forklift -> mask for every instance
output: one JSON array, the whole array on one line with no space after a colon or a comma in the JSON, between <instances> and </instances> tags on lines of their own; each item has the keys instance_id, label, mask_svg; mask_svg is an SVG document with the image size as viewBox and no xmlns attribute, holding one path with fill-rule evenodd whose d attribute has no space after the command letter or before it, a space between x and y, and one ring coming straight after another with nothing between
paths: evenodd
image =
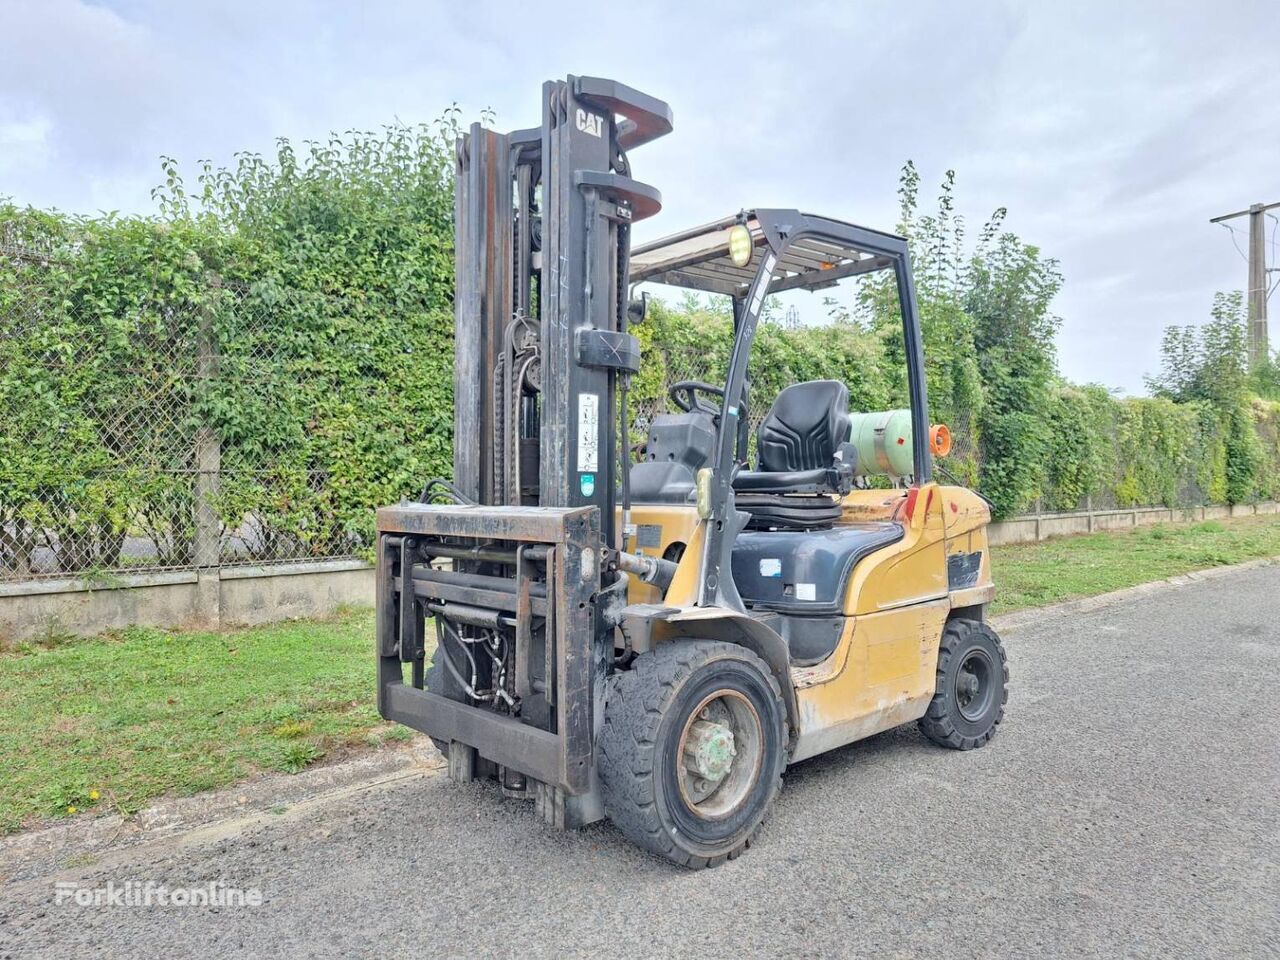
<instances>
[{"instance_id":1,"label":"forklift","mask_svg":"<svg viewBox=\"0 0 1280 960\"><path fill-rule=\"evenodd\" d=\"M454 477L430 482L418 500L377 510L377 701L381 716L430 735L456 781L495 779L504 795L532 799L545 822L565 830L607 818L635 844L681 865L705 869L741 855L756 835L789 765L914 720L929 740L958 751L987 744L1004 715L1008 675L1005 653L985 614L994 592L987 539L990 505L971 489L935 482L933 461L950 447L945 427L930 428L920 330L906 241L901 237L790 209L753 209L631 249L632 226L660 211L660 194L632 177L629 153L673 129L668 104L609 79L573 76L543 85L541 126L503 134L474 124L457 142ZM773 398L752 440L748 415L752 345L767 295L829 288L840 279L889 270L901 315L910 409L850 412L847 386L833 379L789 385ZM733 304L733 343L724 382L681 381L668 387L673 411L652 417L638 462L631 444L626 390L642 359L630 325L643 322L646 298L632 296L641 282L722 295ZM436 644L428 661L428 622Z\"/></svg>"}]
</instances>

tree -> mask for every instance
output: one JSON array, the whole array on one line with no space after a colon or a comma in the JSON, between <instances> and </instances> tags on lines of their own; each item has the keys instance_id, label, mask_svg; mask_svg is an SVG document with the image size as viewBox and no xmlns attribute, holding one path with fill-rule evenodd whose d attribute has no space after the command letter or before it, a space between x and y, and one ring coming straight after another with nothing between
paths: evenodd
<instances>
[{"instance_id":1,"label":"tree","mask_svg":"<svg viewBox=\"0 0 1280 960\"><path fill-rule=\"evenodd\" d=\"M1248 331L1242 292L1218 293L1214 295L1209 322L1201 326L1167 327L1162 338L1160 374L1145 381L1153 394L1182 402L1202 400L1226 406L1238 403L1249 390Z\"/></svg>"},{"instance_id":2,"label":"tree","mask_svg":"<svg viewBox=\"0 0 1280 960\"><path fill-rule=\"evenodd\" d=\"M1167 327L1161 344L1161 373L1146 380L1152 393L1182 403L1200 402L1208 405L1218 420L1225 451L1225 497L1231 503L1246 502L1256 498L1267 484L1267 453L1259 438L1250 391L1266 384L1272 368L1268 360L1251 374L1249 367L1248 328L1242 292L1215 293L1209 321L1202 326Z\"/></svg>"}]
</instances>

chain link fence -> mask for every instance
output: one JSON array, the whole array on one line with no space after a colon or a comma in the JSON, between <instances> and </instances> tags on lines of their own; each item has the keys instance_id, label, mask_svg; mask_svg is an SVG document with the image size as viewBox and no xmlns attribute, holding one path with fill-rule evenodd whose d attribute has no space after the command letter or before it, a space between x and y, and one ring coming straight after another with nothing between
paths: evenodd
<instances>
[{"instance_id":1,"label":"chain link fence","mask_svg":"<svg viewBox=\"0 0 1280 960\"><path fill-rule=\"evenodd\" d=\"M297 432L274 435L268 411L290 405L307 364L286 324L305 304L303 295L219 282L215 277L191 291L162 283L109 308L70 291L74 268L38 251L0 247L0 582L72 575L91 578L136 571L348 557L361 548L360 538L337 522L329 503L330 472L300 455Z\"/></svg>"}]
</instances>

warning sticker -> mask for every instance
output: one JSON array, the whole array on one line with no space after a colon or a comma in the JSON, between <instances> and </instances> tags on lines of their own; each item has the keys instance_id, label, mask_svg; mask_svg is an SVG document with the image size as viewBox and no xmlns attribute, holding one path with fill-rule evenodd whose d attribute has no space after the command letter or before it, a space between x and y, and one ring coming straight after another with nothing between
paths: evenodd
<instances>
[{"instance_id":1,"label":"warning sticker","mask_svg":"<svg viewBox=\"0 0 1280 960\"><path fill-rule=\"evenodd\" d=\"M580 394L578 406L578 433L577 468L579 472L598 472L599 434L599 397L595 394Z\"/></svg>"}]
</instances>

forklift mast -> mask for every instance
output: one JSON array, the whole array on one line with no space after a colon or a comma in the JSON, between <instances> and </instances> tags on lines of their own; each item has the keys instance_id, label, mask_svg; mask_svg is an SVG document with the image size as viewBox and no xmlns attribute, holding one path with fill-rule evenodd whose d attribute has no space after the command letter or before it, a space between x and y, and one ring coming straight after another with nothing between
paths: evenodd
<instances>
[{"instance_id":1,"label":"forklift mast","mask_svg":"<svg viewBox=\"0 0 1280 960\"><path fill-rule=\"evenodd\" d=\"M672 130L671 112L667 104L611 80L573 76L543 85L541 127L502 134L475 124L457 144L456 237L454 483L460 493L477 504L599 508L605 545L616 550L615 508L620 442L615 397L619 375L639 370L639 343L626 331L630 226L660 210L659 191L630 178L626 152Z\"/></svg>"},{"instance_id":2,"label":"forklift mast","mask_svg":"<svg viewBox=\"0 0 1280 960\"><path fill-rule=\"evenodd\" d=\"M615 510L619 477L620 379L639 369L639 342L628 332L630 225L660 210L658 191L629 177L628 151L672 130L668 105L611 80L572 76L542 86L542 126L503 134L475 125L457 143L455 198L456 241L454 483L438 482L453 503L403 503L378 509L377 576L378 702L380 714L446 742L451 773L457 779L497 773L507 791L533 797L546 819L563 827L601 815L584 807L594 779L593 751L627 578L622 568L650 575L663 562L620 552ZM426 621L433 620L438 647L431 671L426 670Z\"/></svg>"}]
</instances>

